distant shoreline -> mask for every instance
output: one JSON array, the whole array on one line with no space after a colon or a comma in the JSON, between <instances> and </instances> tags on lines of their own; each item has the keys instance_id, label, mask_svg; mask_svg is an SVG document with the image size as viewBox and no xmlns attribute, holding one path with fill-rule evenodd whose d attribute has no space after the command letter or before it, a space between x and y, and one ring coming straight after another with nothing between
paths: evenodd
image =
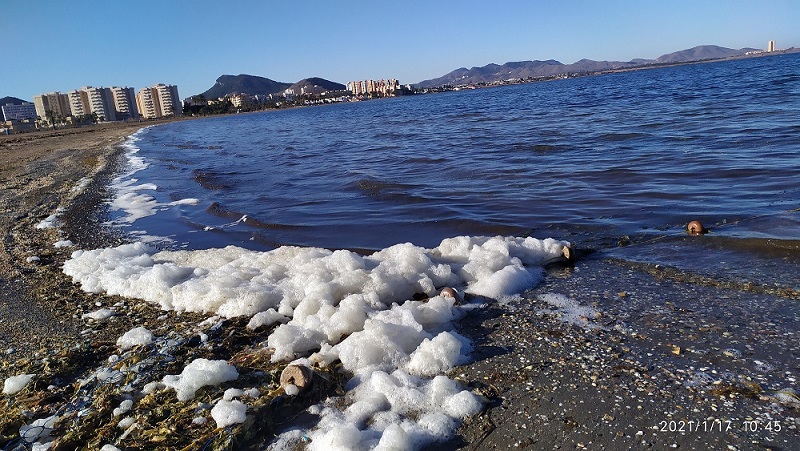
<instances>
[{"instance_id":1,"label":"distant shoreline","mask_svg":"<svg viewBox=\"0 0 800 451\"><path fill-rule=\"evenodd\" d=\"M426 91L418 94L448 91L456 91L466 89L477 89L501 86L534 83L569 78L577 78L597 76L611 74L682 66L740 60L754 58L759 58L800 53L800 48L789 48L791 49L780 50L755 54L687 61L663 63L649 63L638 66L587 72L567 72L548 76L532 77L525 79L511 79L498 81L452 85L447 84L426 88L417 88Z\"/></svg>"}]
</instances>

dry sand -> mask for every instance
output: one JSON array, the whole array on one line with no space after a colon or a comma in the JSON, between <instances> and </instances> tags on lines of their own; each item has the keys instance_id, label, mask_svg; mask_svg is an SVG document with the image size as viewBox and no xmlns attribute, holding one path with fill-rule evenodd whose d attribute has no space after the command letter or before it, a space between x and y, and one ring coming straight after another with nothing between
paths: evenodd
<instances>
[{"instance_id":1,"label":"dry sand","mask_svg":"<svg viewBox=\"0 0 800 451\"><path fill-rule=\"evenodd\" d=\"M456 438L435 448L498 449L800 449L800 403L780 394L779 389L797 389L800 376L800 303L795 294L754 293L734 287L688 282L663 269L632 265L595 255L578 262L575 268L551 268L546 282L515 302L476 310L461 322L459 331L475 340L474 363L454 370L451 375L488 397L485 412L465 422ZM101 227L105 184L112 173L118 152L112 147L140 125L113 125L0 137L0 319L0 379L23 372L38 372L40 377L24 396L28 403L5 397L0 429L0 448L7 449L21 423L58 411L86 430L53 447L59 450L102 445L123 433L110 424L109 403L95 407L97 422L84 427L64 405L76 396L73 381L117 351L113 340L136 324L188 337L202 317L161 312L139 302L81 292L59 269L72 249L53 247L55 241L68 238L83 248L114 244L120 239ZM160 374L180 367L181 361L198 356L256 362L249 349L258 339L244 330L241 321L227 321L218 331L215 345L200 348L189 339L169 367L152 369ZM177 410L159 420L150 412L133 412L143 427L127 439L139 449L176 449L145 429L181 426ZM554 293L578 300L595 311L578 316L575 325L540 296ZM278 419L254 435L231 431L230 446L255 448L283 425ZM224 432L193 426L181 438L180 446L206 444ZM64 228L38 230L34 226L59 208L64 208ZM95 322L82 315L111 304L120 312L114 321ZM95 181L80 195L71 189L87 175ZM309 395L296 401L299 409L318 400ZM47 387L54 378L62 382L56 387ZM265 372L252 372L253 381Z\"/></svg>"}]
</instances>

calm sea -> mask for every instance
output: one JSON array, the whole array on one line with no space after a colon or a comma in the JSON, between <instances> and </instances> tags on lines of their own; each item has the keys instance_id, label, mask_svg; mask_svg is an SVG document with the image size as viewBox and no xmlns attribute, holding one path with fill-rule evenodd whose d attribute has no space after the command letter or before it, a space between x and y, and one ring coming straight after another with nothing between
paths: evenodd
<instances>
[{"instance_id":1,"label":"calm sea","mask_svg":"<svg viewBox=\"0 0 800 451\"><path fill-rule=\"evenodd\" d=\"M404 241L432 248L444 238L459 235L528 235L564 239L613 257L703 271L715 277L737 278L798 288L800 252L800 54L673 67L503 87L219 117L173 123L145 129L134 144L140 169L120 179L157 211L124 226L131 234L168 238L163 247L198 249L236 245L258 250L290 245L373 250ZM702 237L688 237L683 229L690 220L700 220L712 232ZM111 215L119 222L126 214L118 210ZM189 198L197 199L195 203L174 202Z\"/></svg>"}]
</instances>

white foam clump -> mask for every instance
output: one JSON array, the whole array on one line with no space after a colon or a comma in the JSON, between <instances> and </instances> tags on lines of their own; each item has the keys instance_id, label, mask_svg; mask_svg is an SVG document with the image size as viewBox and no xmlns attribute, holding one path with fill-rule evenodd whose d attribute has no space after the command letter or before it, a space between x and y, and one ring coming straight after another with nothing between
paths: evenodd
<instances>
[{"instance_id":1,"label":"white foam clump","mask_svg":"<svg viewBox=\"0 0 800 451\"><path fill-rule=\"evenodd\" d=\"M35 225L35 229L47 229L56 227L59 223L58 216L60 210L56 213L51 215L46 218Z\"/></svg>"},{"instance_id":2,"label":"white foam clump","mask_svg":"<svg viewBox=\"0 0 800 451\"><path fill-rule=\"evenodd\" d=\"M116 344L124 351L132 348L136 346L147 345L153 343L154 337L153 333L145 327L137 327L128 331L117 339Z\"/></svg>"},{"instance_id":3,"label":"white foam clump","mask_svg":"<svg viewBox=\"0 0 800 451\"><path fill-rule=\"evenodd\" d=\"M263 326L269 326L277 322L284 322L289 319L285 316L280 314L273 308L269 308L267 311L259 312L252 316L246 327L251 330L253 330Z\"/></svg>"},{"instance_id":4,"label":"white foam clump","mask_svg":"<svg viewBox=\"0 0 800 451\"><path fill-rule=\"evenodd\" d=\"M471 343L453 330L453 322L463 314L453 298L436 295L443 286L450 286L468 294L496 298L515 294L542 280L541 263L561 255L565 242L511 237L457 237L443 240L439 246L431 249L400 243L365 257L345 250L333 251L315 248L283 247L264 253L233 247L195 251L158 251L141 243L90 251L76 251L62 268L85 290L139 298L171 310L200 311L224 317L251 316L251 328L284 320L267 338L275 362L313 353L309 360L324 366L338 359L356 377L347 385L349 406L343 411L332 405L319 410L323 420L310 434L313 448L416 447L451 436L460 419L477 413L482 406L478 398L455 382L439 374L467 361ZM178 376L166 376L163 383L176 389L179 399L190 399L199 385L177 380L190 378L194 361ZM431 298L426 302L408 300L422 292Z\"/></svg>"},{"instance_id":5,"label":"white foam clump","mask_svg":"<svg viewBox=\"0 0 800 451\"><path fill-rule=\"evenodd\" d=\"M98 321L107 319L112 317L116 315L116 313L113 309L102 308L82 315L82 319L90 319Z\"/></svg>"},{"instance_id":6,"label":"white foam clump","mask_svg":"<svg viewBox=\"0 0 800 451\"><path fill-rule=\"evenodd\" d=\"M167 387L175 389L179 401L187 401L194 398L196 391L205 386L211 386L237 379L239 375L235 367L222 360L210 360L199 358L194 360L185 367L180 375L166 375L162 380L163 384Z\"/></svg>"},{"instance_id":7,"label":"white foam clump","mask_svg":"<svg viewBox=\"0 0 800 451\"><path fill-rule=\"evenodd\" d=\"M59 248L70 247L75 246L73 242L69 240L61 240L54 243L54 247Z\"/></svg>"},{"instance_id":8,"label":"white foam clump","mask_svg":"<svg viewBox=\"0 0 800 451\"><path fill-rule=\"evenodd\" d=\"M320 423L311 434L310 450L341 449L415 449L432 442L444 440L453 434L458 425L457 419L462 419L475 414L481 410L481 402L468 391L461 390L457 382L440 375L431 380L421 379L399 370L390 374L382 371L375 372L350 393L356 401L343 411L328 406L322 410ZM356 425L370 424L361 430ZM413 415L417 421L409 419Z\"/></svg>"},{"instance_id":9,"label":"white foam clump","mask_svg":"<svg viewBox=\"0 0 800 451\"><path fill-rule=\"evenodd\" d=\"M25 388L36 375L37 374L21 374L16 376L12 376L6 379L5 379L2 393L8 395L13 395Z\"/></svg>"},{"instance_id":10,"label":"white foam clump","mask_svg":"<svg viewBox=\"0 0 800 451\"><path fill-rule=\"evenodd\" d=\"M133 400L128 399L123 401L122 401L118 407L113 410L112 415L114 417L122 415L130 411L133 405Z\"/></svg>"},{"instance_id":11,"label":"white foam clump","mask_svg":"<svg viewBox=\"0 0 800 451\"><path fill-rule=\"evenodd\" d=\"M70 193L74 196L84 193L91 183L93 178L89 177L83 177L71 188Z\"/></svg>"},{"instance_id":12,"label":"white foam clump","mask_svg":"<svg viewBox=\"0 0 800 451\"><path fill-rule=\"evenodd\" d=\"M117 423L117 427L121 429L127 429L131 426L136 422L135 418L131 417L126 417L121 420Z\"/></svg>"},{"instance_id":13,"label":"white foam clump","mask_svg":"<svg viewBox=\"0 0 800 451\"><path fill-rule=\"evenodd\" d=\"M561 321L567 323L586 329L596 329L600 326L589 321L596 319L600 316L600 312L592 307L580 305L577 301L571 299L563 295L554 293L547 293L539 296L539 299L556 308L555 313L558 314ZM539 313L554 313L553 311L543 310Z\"/></svg>"},{"instance_id":14,"label":"white foam clump","mask_svg":"<svg viewBox=\"0 0 800 451\"><path fill-rule=\"evenodd\" d=\"M235 424L244 423L246 420L246 413L247 405L237 400L228 401L226 400L221 400L211 409L211 415L217 424L217 428L223 428Z\"/></svg>"},{"instance_id":15,"label":"white foam clump","mask_svg":"<svg viewBox=\"0 0 800 451\"><path fill-rule=\"evenodd\" d=\"M127 244L118 247L74 252L62 269L87 292L104 292L142 299L159 304L163 309L210 312L227 317L257 314L272 308L282 315L298 320L339 305L343 300L348 311L379 308L408 299L416 293L436 294L436 286L466 286L465 292L490 297L497 297L517 292L539 281L542 274L538 263L560 255L565 242L508 237L457 237L444 240L436 249L426 249L406 243L393 246L369 256L362 256L345 250L335 251L315 248L283 247L267 252L259 252L231 246L225 248L193 251L158 251L142 243ZM334 324L328 324L330 333L339 332Z\"/></svg>"},{"instance_id":16,"label":"white foam clump","mask_svg":"<svg viewBox=\"0 0 800 451\"><path fill-rule=\"evenodd\" d=\"M242 397L244 394L243 390L235 388L230 388L226 390L225 391L223 395L223 400L228 401L230 401L236 398Z\"/></svg>"}]
</instances>

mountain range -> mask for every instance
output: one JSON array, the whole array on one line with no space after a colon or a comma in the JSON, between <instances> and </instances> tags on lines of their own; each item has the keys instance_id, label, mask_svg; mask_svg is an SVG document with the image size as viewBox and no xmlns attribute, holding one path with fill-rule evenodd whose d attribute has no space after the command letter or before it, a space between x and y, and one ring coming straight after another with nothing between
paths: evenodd
<instances>
[{"instance_id":1,"label":"mountain range","mask_svg":"<svg viewBox=\"0 0 800 451\"><path fill-rule=\"evenodd\" d=\"M215 99L237 93L244 93L252 95L267 95L283 91L292 85L291 83L279 82L264 77L242 74L238 75L223 75L217 78L215 84L202 94L206 99Z\"/></svg>"},{"instance_id":2,"label":"mountain range","mask_svg":"<svg viewBox=\"0 0 800 451\"><path fill-rule=\"evenodd\" d=\"M219 77L214 85L202 94L207 99L214 99L237 93L244 93L252 95L266 95L279 93L289 89L294 89L298 93L302 88L319 87L326 91L336 91L345 89L345 85L316 77L308 78L301 80L294 84L275 81L268 78L258 76L243 74L238 75L223 75Z\"/></svg>"},{"instance_id":3,"label":"mountain range","mask_svg":"<svg viewBox=\"0 0 800 451\"><path fill-rule=\"evenodd\" d=\"M414 86L425 88L436 87L446 85L465 85L483 83L489 83L512 79L525 79L531 77L549 77L569 73L585 73L641 67L651 65L680 63L725 58L743 55L748 52L759 49L745 48L737 50L713 45L704 45L663 55L654 60L648 59L635 59L627 62L611 61L598 61L583 59L571 64L564 64L556 60L509 62L501 65L493 64L469 69L462 67L440 77L420 82Z\"/></svg>"}]
</instances>

